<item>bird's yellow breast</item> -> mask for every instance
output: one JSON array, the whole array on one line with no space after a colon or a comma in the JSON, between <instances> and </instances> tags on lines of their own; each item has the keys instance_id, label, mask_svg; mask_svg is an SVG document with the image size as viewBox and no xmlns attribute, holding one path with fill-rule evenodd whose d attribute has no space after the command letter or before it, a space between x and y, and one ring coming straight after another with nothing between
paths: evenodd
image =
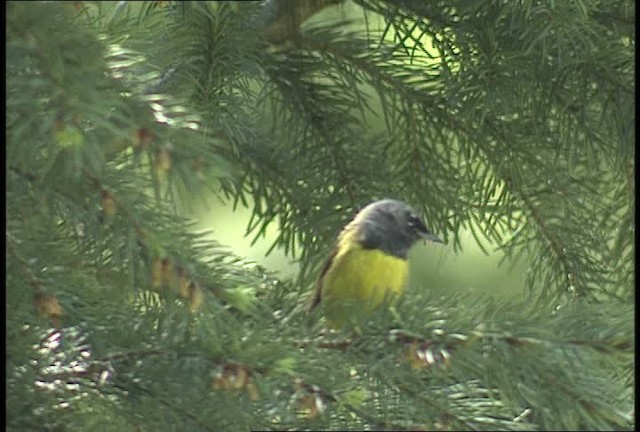
<instances>
[{"instance_id":1,"label":"bird's yellow breast","mask_svg":"<svg viewBox=\"0 0 640 432\"><path fill-rule=\"evenodd\" d=\"M378 249L364 249L354 241L342 242L333 260L331 266L324 276L322 283L322 299L326 316L330 324L334 327L342 327L346 322L359 320L358 317L368 313L378 306L388 297L392 298L402 294L406 286L408 275L408 264L407 260L390 255Z\"/></svg>"}]
</instances>

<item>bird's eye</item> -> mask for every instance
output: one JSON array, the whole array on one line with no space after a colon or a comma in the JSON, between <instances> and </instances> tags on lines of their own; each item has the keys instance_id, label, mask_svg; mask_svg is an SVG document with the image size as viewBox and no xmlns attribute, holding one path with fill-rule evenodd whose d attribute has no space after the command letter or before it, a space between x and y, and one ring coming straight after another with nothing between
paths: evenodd
<instances>
[{"instance_id":1,"label":"bird's eye","mask_svg":"<svg viewBox=\"0 0 640 432\"><path fill-rule=\"evenodd\" d=\"M417 231L427 233L429 232L422 220L422 219L415 214L414 213L410 213L407 218L407 223L409 227Z\"/></svg>"}]
</instances>

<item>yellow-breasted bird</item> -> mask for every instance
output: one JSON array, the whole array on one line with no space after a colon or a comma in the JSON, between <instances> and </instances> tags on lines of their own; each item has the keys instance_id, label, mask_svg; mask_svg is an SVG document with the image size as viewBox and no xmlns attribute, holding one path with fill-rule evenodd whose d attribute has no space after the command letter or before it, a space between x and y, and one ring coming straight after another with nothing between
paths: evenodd
<instances>
[{"instance_id":1,"label":"yellow-breasted bird","mask_svg":"<svg viewBox=\"0 0 640 432\"><path fill-rule=\"evenodd\" d=\"M402 294L407 284L409 269L407 257L410 247L420 239L443 243L440 239L428 230L423 221L411 207L401 201L390 199L385 199L366 205L340 233L335 248L323 267L317 282L311 306L311 311L320 308L326 317L330 327L337 328L356 323L386 300L395 298Z\"/></svg>"}]
</instances>

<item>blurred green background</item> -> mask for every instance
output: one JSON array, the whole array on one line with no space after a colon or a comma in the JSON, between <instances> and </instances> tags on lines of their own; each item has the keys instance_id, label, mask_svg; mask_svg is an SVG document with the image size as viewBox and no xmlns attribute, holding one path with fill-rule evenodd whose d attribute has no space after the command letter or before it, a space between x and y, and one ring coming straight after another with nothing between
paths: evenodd
<instances>
[{"instance_id":1,"label":"blurred green background","mask_svg":"<svg viewBox=\"0 0 640 432\"><path fill-rule=\"evenodd\" d=\"M506 260L503 266L498 265L503 256L502 251L492 252L495 246L483 245L490 255L486 255L478 245L470 232L460 233L463 252L455 253L452 244L446 245L418 243L412 250L410 255L411 267L411 280L416 281L424 281L425 287L421 287L415 283L410 283L411 290L432 287L449 290L454 289L463 292L477 291L502 296L524 296L524 273L528 266L525 257L514 266ZM215 230L211 238L225 245L238 256L257 262L269 270L278 272L281 278L295 277L298 271L298 265L287 258L281 250L275 249L269 255L265 255L277 236L276 225L270 226L265 236L252 244L253 235L245 236L247 224L250 217L250 211L240 207L235 212L212 194L211 199L207 198L208 208L195 211L189 214L198 221L198 228ZM361 8L349 2L337 7L326 8L307 21L306 26L323 21L333 22L346 20L350 23L346 27L358 31L365 27L383 32L386 26L382 19L374 20L370 17L366 21ZM385 132L381 104L376 91L369 87L363 86L363 90L368 94L369 104L372 111L366 113L371 129L372 134ZM393 40L395 35L392 30L386 29L386 38ZM424 47L432 47L431 41L424 35ZM437 61L438 52L434 49L432 53L434 57L433 61ZM368 203L354 203L362 207Z\"/></svg>"},{"instance_id":2,"label":"blurred green background","mask_svg":"<svg viewBox=\"0 0 640 432\"><path fill-rule=\"evenodd\" d=\"M461 233L462 252L455 253L451 244L419 243L410 251L411 281L424 281L419 284L411 283L409 289L427 289L431 287L440 290L456 290L462 292L479 292L493 294L499 296L524 296L524 274L528 266L525 259L513 266L507 261L502 265L498 265L503 256L502 251L494 251L489 245L483 245L490 254L486 255L478 245L469 231ZM191 211L189 216L197 220L196 229L211 229L210 238L217 241L237 255L260 264L270 271L275 271L281 279L294 278L298 271L298 265L285 256L284 252L276 248L271 253L266 255L277 234L277 226L273 223L267 231L266 236L259 238L252 245L253 235L245 236L250 214L249 209L239 208L235 211L213 194L205 199L206 203Z\"/></svg>"}]
</instances>

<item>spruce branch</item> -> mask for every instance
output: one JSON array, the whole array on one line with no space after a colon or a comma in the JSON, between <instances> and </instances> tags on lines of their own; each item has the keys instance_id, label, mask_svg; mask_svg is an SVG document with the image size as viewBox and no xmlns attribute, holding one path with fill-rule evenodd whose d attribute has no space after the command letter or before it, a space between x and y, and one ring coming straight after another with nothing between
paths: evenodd
<instances>
[{"instance_id":1,"label":"spruce branch","mask_svg":"<svg viewBox=\"0 0 640 432\"><path fill-rule=\"evenodd\" d=\"M633 5L627 0L544 4L362 0L295 2L254 2L83 3L81 11L62 3L10 4L7 9L7 424L9 429L96 429L107 423L115 429L310 429L464 429L468 430L631 429L633 420L633 265L634 259L633 65ZM449 282L413 281L427 290L407 290L396 314L371 317L359 334L336 340L315 334L300 306L307 284L276 280L267 270L227 251L180 215L181 204L204 186L251 212L248 233L258 237L275 223L279 231L273 245L300 259L306 277L316 277L315 267L357 206L386 195L410 201L426 218L430 227L452 239L455 252L469 252L461 239L469 233L489 251L494 244L510 263L519 256L529 260L527 301L476 299L467 283L457 295ZM343 20L317 14L338 3ZM64 307L64 327L47 328ZM567 296L568 285L581 292Z\"/></svg>"}]
</instances>

